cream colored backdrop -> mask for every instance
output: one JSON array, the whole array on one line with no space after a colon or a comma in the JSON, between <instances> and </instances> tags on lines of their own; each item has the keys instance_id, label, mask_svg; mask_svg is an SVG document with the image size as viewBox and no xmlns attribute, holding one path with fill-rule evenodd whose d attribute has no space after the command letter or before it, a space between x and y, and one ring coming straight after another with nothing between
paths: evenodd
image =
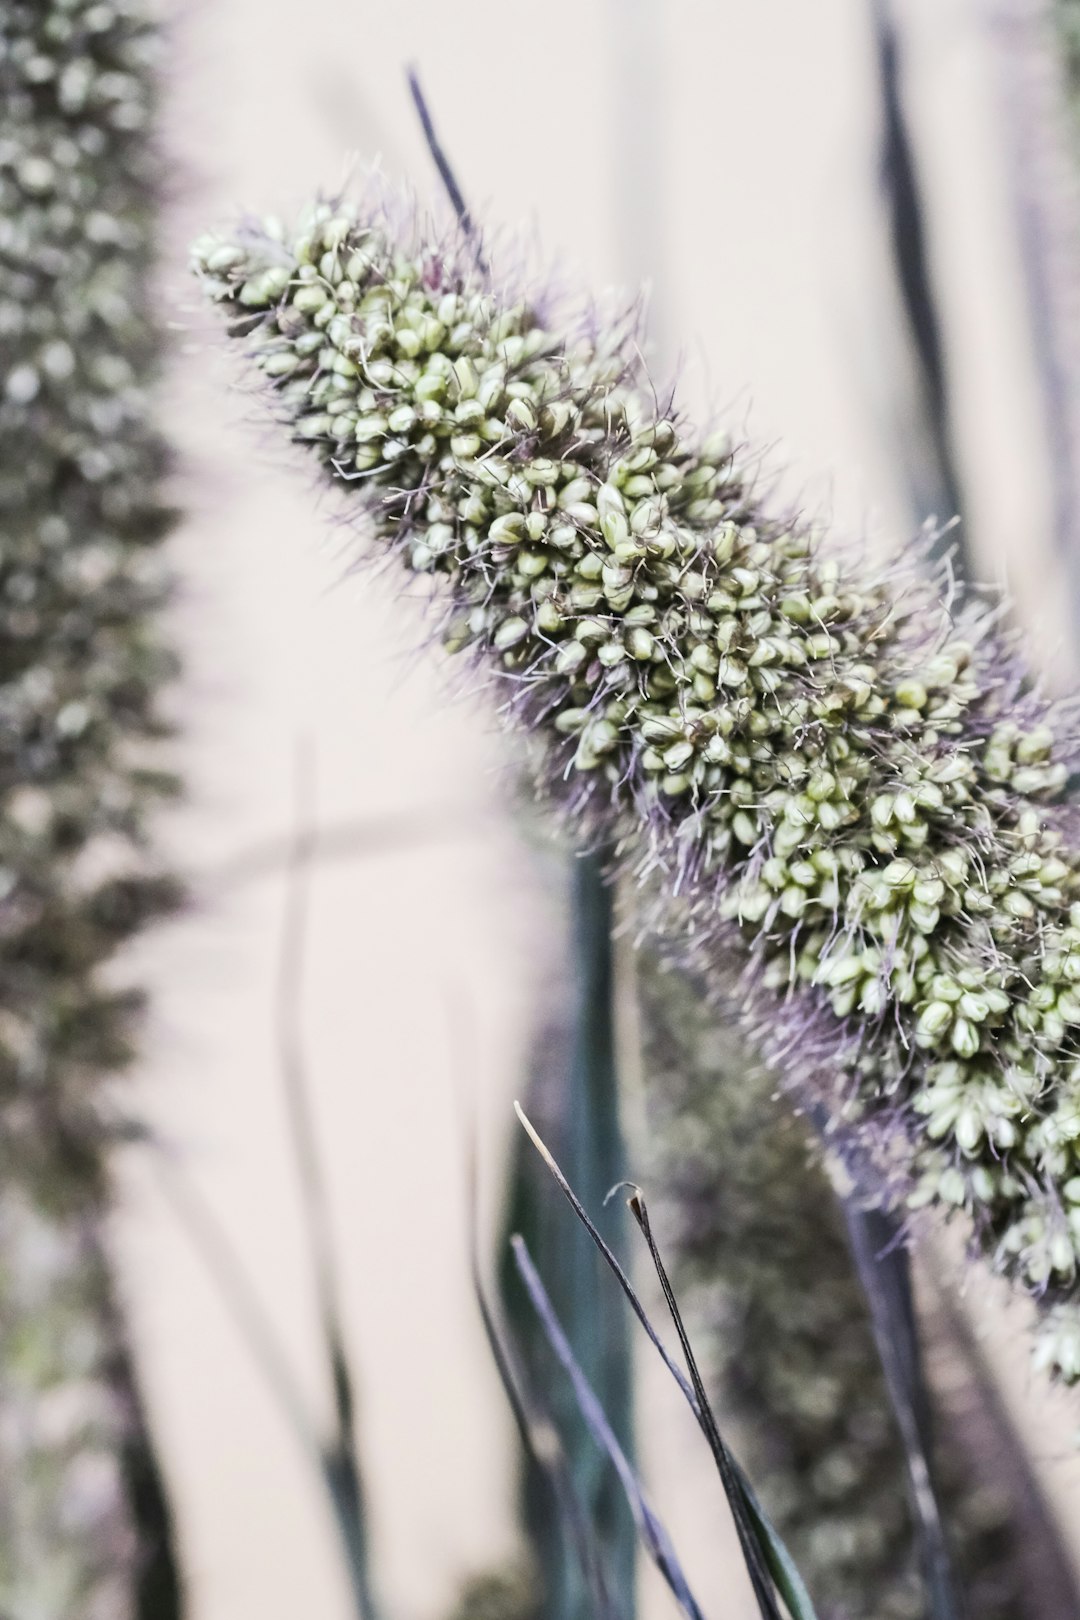
<instances>
[{"instance_id":1,"label":"cream colored backdrop","mask_svg":"<svg viewBox=\"0 0 1080 1620\"><path fill-rule=\"evenodd\" d=\"M512 1453L504 1409L473 1310L465 1266L457 1064L481 1104L489 1192L521 1071L529 1011L556 947L558 918L541 865L522 845L505 800L506 751L480 709L448 702L437 657L415 650L416 623L398 611L389 581L346 579L310 486L249 421L185 271L185 245L200 228L243 205L284 212L345 175L349 154L430 190L436 184L404 87L404 64L416 61L453 161L474 204L500 221L520 222L593 286L650 276L658 338L685 362L689 402L725 406L788 467L784 482L849 531L887 541L906 521L886 439L900 363L888 325L888 267L875 202L874 66L862 0L603 0L374 4L368 0L187 0L173 8L166 133L170 203L162 285L177 323L162 405L179 450L176 629L187 667L176 702L188 799L165 833L195 892L190 914L141 949L155 1000L136 1099L235 1248L316 1411L328 1410L275 1051L276 971L285 892L281 869L239 875L234 859L289 833L297 738L317 761L319 822L330 826L417 815L445 823L436 841L321 864L313 885L304 990L305 1042L344 1273L382 1588L393 1616L438 1616L462 1575L512 1550ZM194 1620L344 1620L350 1610L328 1514L307 1462L172 1209L153 1155L130 1154L116 1236L155 1420L177 1505ZM1062 646L1066 619L1047 563L1045 481L1001 174L993 55L964 0L908 0L909 69L934 207L934 252L947 297L977 540L987 573L1012 572L1045 645ZM650 1379L645 1443L663 1509L713 1614L740 1615L723 1510L669 1390ZM1056 1468L1064 1511L1077 1515L1075 1470Z\"/></svg>"}]
</instances>

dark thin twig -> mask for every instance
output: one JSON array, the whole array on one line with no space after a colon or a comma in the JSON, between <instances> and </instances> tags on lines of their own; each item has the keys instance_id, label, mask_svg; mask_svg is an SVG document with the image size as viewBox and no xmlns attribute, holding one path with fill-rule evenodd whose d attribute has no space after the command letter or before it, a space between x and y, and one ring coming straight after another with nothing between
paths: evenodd
<instances>
[{"instance_id":1,"label":"dark thin twig","mask_svg":"<svg viewBox=\"0 0 1080 1620\"><path fill-rule=\"evenodd\" d=\"M214 1284L224 1305L303 1447L322 1466L323 1445L268 1315L254 1291L249 1276L225 1232L211 1210L180 1170L165 1146L150 1134L140 1138L155 1151L162 1174L159 1185Z\"/></svg>"},{"instance_id":2,"label":"dark thin twig","mask_svg":"<svg viewBox=\"0 0 1080 1620\"><path fill-rule=\"evenodd\" d=\"M741 1499L740 1485L731 1455L719 1432L673 1290L653 1235L644 1198L639 1188L634 1187L628 1201L629 1207L646 1241L680 1344L695 1397L699 1422L708 1442L715 1464L730 1503ZM734 1514L743 1554L761 1613L769 1620L780 1620L779 1610L757 1543L745 1514Z\"/></svg>"},{"instance_id":3,"label":"dark thin twig","mask_svg":"<svg viewBox=\"0 0 1080 1620\"><path fill-rule=\"evenodd\" d=\"M692 1620L704 1620L701 1611L689 1588L667 1533L651 1508L640 1484L607 1420L601 1405L578 1363L522 1238L516 1234L511 1240L515 1264L548 1342L570 1379L582 1418L597 1444L606 1452L617 1474L634 1517L643 1545L686 1615Z\"/></svg>"},{"instance_id":4,"label":"dark thin twig","mask_svg":"<svg viewBox=\"0 0 1080 1620\"><path fill-rule=\"evenodd\" d=\"M475 1120L468 1120L465 1170L466 1182L467 1239L471 1281L489 1348L511 1410L525 1456L548 1485L561 1532L570 1540L592 1600L597 1620L620 1620L620 1614L611 1593L599 1547L576 1487L553 1416L526 1380L513 1344L504 1337L484 1282L479 1243L479 1206Z\"/></svg>"},{"instance_id":5,"label":"dark thin twig","mask_svg":"<svg viewBox=\"0 0 1080 1620\"><path fill-rule=\"evenodd\" d=\"M545 1482L555 1506L558 1529L571 1543L598 1620L623 1620L611 1593L602 1553L579 1493L552 1411L526 1378L512 1333L500 1325L484 1279L479 1232L479 1177L477 1147L478 1133L470 1083L471 1067L466 1055L470 1048L471 1020L465 1019L469 1004L464 992L447 990L446 1006L451 1035L449 1044L454 1091L463 1128L467 1244L471 1281L489 1348L514 1418L524 1455Z\"/></svg>"},{"instance_id":6,"label":"dark thin twig","mask_svg":"<svg viewBox=\"0 0 1080 1620\"><path fill-rule=\"evenodd\" d=\"M295 827L282 928L276 1000L279 1064L291 1141L296 1162L314 1282L334 1402L335 1428L332 1442L323 1451L341 1534L348 1550L349 1570L360 1620L378 1620L370 1579L364 1490L355 1438L355 1395L346 1346L338 1269L330 1213L312 1111L302 1032L302 994L315 789L314 762L300 746L295 771Z\"/></svg>"},{"instance_id":7,"label":"dark thin twig","mask_svg":"<svg viewBox=\"0 0 1080 1620\"><path fill-rule=\"evenodd\" d=\"M483 274L488 274L488 267L479 244L479 234L454 172L438 137L415 67L407 68L407 81L429 150L463 233L472 243L477 265Z\"/></svg>"},{"instance_id":8,"label":"dark thin twig","mask_svg":"<svg viewBox=\"0 0 1080 1620\"><path fill-rule=\"evenodd\" d=\"M640 1324L683 1394L701 1428L708 1438L705 1413L695 1388L660 1340L625 1270L599 1231L557 1163L518 1103L514 1105L519 1119L563 1194L584 1226L615 1277ZM730 1466L721 1476L746 1562L757 1594L761 1560L746 1505L747 1483L733 1456L721 1439L720 1444ZM772 1595L767 1592L762 1613L770 1617L778 1615Z\"/></svg>"},{"instance_id":9,"label":"dark thin twig","mask_svg":"<svg viewBox=\"0 0 1080 1620\"><path fill-rule=\"evenodd\" d=\"M682 1370L672 1358L655 1331L622 1265L602 1236L548 1149L519 1104L514 1104L518 1118L563 1194L584 1226L615 1277L642 1327L691 1406L695 1416L700 1421L696 1398L691 1385Z\"/></svg>"}]
</instances>

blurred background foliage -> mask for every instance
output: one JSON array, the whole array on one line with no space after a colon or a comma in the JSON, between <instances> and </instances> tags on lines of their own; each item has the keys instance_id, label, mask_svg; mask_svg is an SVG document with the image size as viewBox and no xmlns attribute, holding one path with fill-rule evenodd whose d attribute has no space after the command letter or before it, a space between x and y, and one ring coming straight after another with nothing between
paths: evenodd
<instances>
[{"instance_id":1,"label":"blurred background foliage","mask_svg":"<svg viewBox=\"0 0 1080 1620\"><path fill-rule=\"evenodd\" d=\"M156 695L175 667L158 626L167 580L156 551L173 521L163 489L166 449L150 422L149 392L162 354L152 291L158 180L153 143L160 36L141 6L14 4L0 16L0 334L4 365L0 418L0 849L3 920L0 926L0 1412L0 1610L11 1615L176 1613L167 1510L116 1303L103 1232L111 1180L107 1146L121 1131L124 1108L108 1081L128 1064L141 992L107 973L115 952L145 923L175 905L178 889L145 848L148 810L173 785L154 748L165 732Z\"/></svg>"}]
</instances>

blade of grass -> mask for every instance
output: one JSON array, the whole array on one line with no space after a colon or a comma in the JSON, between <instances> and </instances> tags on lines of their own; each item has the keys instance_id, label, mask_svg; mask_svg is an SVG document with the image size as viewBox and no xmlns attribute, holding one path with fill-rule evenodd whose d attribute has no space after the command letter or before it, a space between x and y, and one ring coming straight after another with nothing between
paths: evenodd
<instances>
[{"instance_id":1,"label":"blade of grass","mask_svg":"<svg viewBox=\"0 0 1080 1620\"><path fill-rule=\"evenodd\" d=\"M314 823L315 769L309 748L298 747L294 779L294 838L289 865L280 945L276 999L279 1066L291 1144L294 1152L323 1344L332 1393L335 1424L332 1437L323 1449L324 1462L346 1558L359 1620L377 1620L378 1610L372 1587L365 1494L355 1436L355 1392L347 1353L333 1230L311 1104L302 1031L302 1005L310 865Z\"/></svg>"},{"instance_id":2,"label":"blade of grass","mask_svg":"<svg viewBox=\"0 0 1080 1620\"><path fill-rule=\"evenodd\" d=\"M234 1324L264 1376L303 1451L308 1455L327 1491L330 1506L349 1559L350 1578L353 1578L353 1528L346 1515L356 1514L356 1499L349 1495L338 1464L336 1448L322 1440L272 1324L255 1291L246 1270L216 1217L177 1167L165 1146L145 1132L138 1138L156 1151L162 1172L160 1186L213 1283ZM354 1580L354 1596L359 1620L366 1620L359 1606Z\"/></svg>"},{"instance_id":3,"label":"blade of grass","mask_svg":"<svg viewBox=\"0 0 1080 1620\"><path fill-rule=\"evenodd\" d=\"M794 1620L815 1620L812 1602L795 1564L778 1534L765 1515L745 1475L722 1438L698 1368L675 1295L652 1232L645 1200L640 1188L635 1186L627 1203L645 1239L681 1345L695 1399L695 1412L707 1439L722 1482L730 1500L733 1490L741 1494L767 1571L780 1592ZM769 1593L770 1612L776 1612Z\"/></svg>"},{"instance_id":4,"label":"blade of grass","mask_svg":"<svg viewBox=\"0 0 1080 1620\"><path fill-rule=\"evenodd\" d=\"M748 1570L755 1566L759 1573L779 1569L792 1595L783 1594L796 1620L816 1620L814 1608L794 1564L733 1454L721 1439L721 1446L730 1464L735 1489L727 1497L745 1555L749 1546ZM704 1416L692 1383L671 1356L653 1326L625 1270L596 1227L559 1166L519 1104L514 1104L518 1118L563 1194L617 1280L638 1321L686 1399L699 1425L707 1435Z\"/></svg>"},{"instance_id":5,"label":"blade of grass","mask_svg":"<svg viewBox=\"0 0 1080 1620\"><path fill-rule=\"evenodd\" d=\"M624 1174L615 1052L613 950L611 936L611 899L599 856L571 862L572 971L573 1021L570 1030L542 1031L536 1041L528 1096L543 1118L545 1132L556 1140L584 1197L598 1208L609 1186ZM624 1315L603 1308L597 1257L584 1233L567 1233L547 1197L546 1182L524 1140L513 1165L507 1228L522 1232L534 1254L584 1370L596 1391L625 1452L632 1456L632 1346ZM579 1493L610 1557L615 1589L623 1600L632 1604L636 1535L631 1516L609 1470L603 1467L575 1404L561 1388L551 1396ZM525 1480L526 1521L549 1585L553 1619L575 1620L584 1614L583 1595L560 1565L533 1481ZM504 1269L502 1292L509 1318L533 1371L547 1350L514 1265ZM608 1222L612 1244L624 1243L621 1210L619 1228Z\"/></svg>"},{"instance_id":6,"label":"blade of grass","mask_svg":"<svg viewBox=\"0 0 1080 1620\"><path fill-rule=\"evenodd\" d=\"M466 1236L471 1280L487 1342L512 1414L524 1455L537 1480L543 1480L547 1488L549 1517L561 1543L563 1565L571 1551L597 1620L624 1620L612 1596L601 1548L577 1490L563 1443L548 1405L526 1380L516 1345L500 1325L484 1279L479 1240L479 1184L476 1147L476 1125L470 1108L465 1137ZM468 1091L462 1082L456 1087L459 1103L467 1108ZM459 998L448 999L448 1009L458 1023ZM454 1042L455 1067L465 1069Z\"/></svg>"},{"instance_id":7,"label":"blade of grass","mask_svg":"<svg viewBox=\"0 0 1080 1620\"><path fill-rule=\"evenodd\" d=\"M538 1474L546 1479L556 1510L556 1522L562 1535L570 1542L598 1620L621 1620L622 1613L613 1599L604 1564L603 1555L574 1484L567 1456L551 1410L524 1378L518 1354L502 1336L478 1271L473 1270L473 1284L485 1333L504 1390L510 1405L523 1449Z\"/></svg>"},{"instance_id":8,"label":"blade of grass","mask_svg":"<svg viewBox=\"0 0 1080 1620\"><path fill-rule=\"evenodd\" d=\"M666 1530L651 1508L640 1484L607 1420L601 1405L577 1361L522 1238L516 1234L511 1240L514 1261L548 1342L569 1377L582 1418L594 1441L608 1457L619 1479L634 1518L642 1544L689 1620L704 1620L701 1611L689 1588Z\"/></svg>"}]
</instances>

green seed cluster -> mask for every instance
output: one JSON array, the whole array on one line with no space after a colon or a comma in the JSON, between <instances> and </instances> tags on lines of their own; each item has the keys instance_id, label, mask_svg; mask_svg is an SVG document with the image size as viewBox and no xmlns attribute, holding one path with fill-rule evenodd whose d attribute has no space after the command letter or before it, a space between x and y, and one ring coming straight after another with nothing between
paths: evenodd
<instances>
[{"instance_id":1,"label":"green seed cluster","mask_svg":"<svg viewBox=\"0 0 1080 1620\"><path fill-rule=\"evenodd\" d=\"M545 779L579 829L621 838L628 861L660 875L676 930L711 976L741 956L748 1027L760 1030L772 1061L867 1153L895 1168L915 1201L965 1207L1000 1264L1049 1301L1066 1301L1075 1289L1080 1237L1068 1190L1080 1187L1080 852L1054 807L1067 774L1054 718L1027 688L1014 656L983 615L952 616L915 569L888 579L861 557L826 554L806 526L766 515L745 461L720 438L699 441L653 391L630 332L596 318L551 314L480 272L467 242L408 236L376 209L319 204L293 232L253 225L196 244L196 267L271 383L277 410L411 570L441 579L447 647L468 650L496 675L506 714L545 742Z\"/></svg>"},{"instance_id":2,"label":"green seed cluster","mask_svg":"<svg viewBox=\"0 0 1080 1620\"><path fill-rule=\"evenodd\" d=\"M60 1270L79 1249L80 1233L99 1220L106 1195L107 1077L128 1058L134 998L101 972L135 929L173 899L173 885L153 870L144 846L146 810L168 784L149 751L161 732L155 694L172 667L153 622L165 594L157 547L170 522L162 500L163 448L150 427L147 393L160 343L149 291L155 155L149 138L158 37L140 0L11 0L0 9L0 712L0 1120L5 1176L52 1237ZM113 1574L99 1569L102 1541L62 1505L80 1499L83 1475L103 1469L100 1448L81 1461L64 1437L51 1468L43 1454L27 1470L0 1465L6 1483L0 1521L0 1609L16 1614L123 1613L113 1576L130 1585L130 1536L113 1536ZM54 1558L108 1579L108 1598L41 1596L44 1565L35 1571L34 1598L8 1572L28 1568L9 1546L5 1506L25 1547L50 1534L50 1510L67 1525ZM50 1388L61 1381L68 1348L73 1402L95 1376L82 1351L99 1340L93 1290L81 1295L66 1274L56 1280L64 1322L84 1311L83 1334L59 1329L46 1369ZM0 1226L0 1315L23 1291L18 1267L33 1254L24 1245L7 1250L7 1224ZM23 1370L0 1365L0 1392ZM0 1356L17 1351L5 1337Z\"/></svg>"},{"instance_id":3,"label":"green seed cluster","mask_svg":"<svg viewBox=\"0 0 1080 1620\"><path fill-rule=\"evenodd\" d=\"M662 968L650 950L637 958L651 1183L658 1191L674 1277L726 1428L738 1436L739 1452L823 1614L854 1620L919 1620L926 1610L913 1552L903 1449L892 1417L862 1292L854 1272L837 1200L803 1123L777 1108L776 1078L758 1063L690 979ZM949 1370L949 1400L934 1392L934 1430L939 1439L938 1488L971 1612L987 1620L1011 1620L1024 1612L1016 1585L1008 1482L981 1478L967 1463L954 1416L956 1389L970 1384L954 1351Z\"/></svg>"}]
</instances>

